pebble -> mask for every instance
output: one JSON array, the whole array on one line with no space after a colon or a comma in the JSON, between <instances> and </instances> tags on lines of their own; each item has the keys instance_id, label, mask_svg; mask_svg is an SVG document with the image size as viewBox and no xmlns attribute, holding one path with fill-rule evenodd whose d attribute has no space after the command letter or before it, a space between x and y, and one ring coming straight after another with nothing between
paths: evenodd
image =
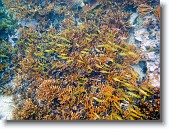
<instances>
[{"instance_id":1,"label":"pebble","mask_svg":"<svg viewBox=\"0 0 169 129\"><path fill-rule=\"evenodd\" d=\"M158 70L158 68L157 64L156 66L154 62L147 62L147 67L150 72L152 72L156 70L157 68Z\"/></svg>"},{"instance_id":2,"label":"pebble","mask_svg":"<svg viewBox=\"0 0 169 129\"><path fill-rule=\"evenodd\" d=\"M155 53L154 52L150 52L146 54L147 58L151 60L151 61L155 61L156 57Z\"/></svg>"}]
</instances>

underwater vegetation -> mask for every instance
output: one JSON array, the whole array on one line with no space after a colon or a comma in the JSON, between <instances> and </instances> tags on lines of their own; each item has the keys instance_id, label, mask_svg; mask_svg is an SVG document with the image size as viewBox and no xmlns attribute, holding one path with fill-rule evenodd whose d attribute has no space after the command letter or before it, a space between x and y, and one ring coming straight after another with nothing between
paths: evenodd
<instances>
[{"instance_id":1,"label":"underwater vegetation","mask_svg":"<svg viewBox=\"0 0 169 129\"><path fill-rule=\"evenodd\" d=\"M93 120L97 119L118 120L123 120L146 119L147 116L141 113L141 108L135 103L143 102L140 100L146 101L150 96L154 94L153 87L148 82L144 82L144 85L138 85L139 77L130 65L139 61L139 55L134 46L128 46L125 42L118 42L118 35L117 31L111 32L111 29L102 30L97 30L97 32L91 32L87 26L83 27L79 26L65 31L59 35L54 33L52 34L50 30L40 36L30 28L28 30L24 30L23 37L18 43L18 50L21 55L17 57L19 62L16 69L18 80L18 84L15 90L20 92L20 102L14 113L14 119L20 120L18 119L55 120L63 119L66 120L73 120L82 119ZM27 40L26 37L30 37Z\"/></svg>"},{"instance_id":2,"label":"underwater vegetation","mask_svg":"<svg viewBox=\"0 0 169 129\"><path fill-rule=\"evenodd\" d=\"M15 19L14 18L12 14L5 11L4 7L0 7L0 39L1 43L3 39L5 40L8 38L8 34L12 34L12 33L17 26L17 20Z\"/></svg>"},{"instance_id":3,"label":"underwater vegetation","mask_svg":"<svg viewBox=\"0 0 169 129\"><path fill-rule=\"evenodd\" d=\"M11 42L9 42L9 38L14 32L17 27L18 23L17 25L17 20L14 18L12 14L4 10L6 9L1 5L0 8L0 85L4 84L11 79L12 72L9 70L10 68L12 57L12 51L13 51L12 49Z\"/></svg>"},{"instance_id":4,"label":"underwater vegetation","mask_svg":"<svg viewBox=\"0 0 169 129\"><path fill-rule=\"evenodd\" d=\"M128 45L127 40L131 26L128 20L132 12L137 10L141 16L148 15L155 7L149 4L143 2L144 6L140 6L138 1L132 0L94 0L96 1L88 0L83 1L81 0L66 1L38 0L35 1L31 0L2 0L6 8L13 12L15 17L19 19L35 19L40 23L35 27L30 26L26 27L21 27L19 30L20 36L14 48L11 48L12 62L16 85L11 93L13 96L16 107L13 113L13 120L160 120L160 88L153 87L148 80L141 81L138 74L134 70L131 65L139 63L142 59L141 54L134 45ZM4 67L0 65L2 71ZM5 48L9 49L10 47Z\"/></svg>"},{"instance_id":5,"label":"underwater vegetation","mask_svg":"<svg viewBox=\"0 0 169 129\"><path fill-rule=\"evenodd\" d=\"M159 22L160 24L160 5L158 6L157 7L155 11L155 15L157 19Z\"/></svg>"}]
</instances>

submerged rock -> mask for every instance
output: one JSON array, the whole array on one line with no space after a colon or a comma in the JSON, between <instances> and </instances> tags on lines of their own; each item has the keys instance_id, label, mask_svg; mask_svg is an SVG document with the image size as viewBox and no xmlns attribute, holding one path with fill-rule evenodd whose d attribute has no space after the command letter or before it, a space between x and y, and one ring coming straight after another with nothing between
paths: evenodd
<instances>
[{"instance_id":1,"label":"submerged rock","mask_svg":"<svg viewBox=\"0 0 169 129\"><path fill-rule=\"evenodd\" d=\"M146 75L143 71L143 68L140 64L132 66L139 75L141 79L142 78L145 76L145 77L150 80L152 85L155 86L159 87L160 85L160 72L159 74L160 65L160 26L158 26L157 22L158 22L156 18L153 14L147 15L143 17L139 16L137 13L133 13L130 18L130 23L132 26L133 27L131 33L130 31L130 36L128 40L131 44L134 44L143 56L142 58L146 60L145 64L146 72L147 70Z\"/></svg>"},{"instance_id":2,"label":"submerged rock","mask_svg":"<svg viewBox=\"0 0 169 129\"><path fill-rule=\"evenodd\" d=\"M134 65L132 65L132 66L139 76L142 82L143 79L144 80L147 69L146 62L144 61L140 61L138 64Z\"/></svg>"},{"instance_id":3,"label":"submerged rock","mask_svg":"<svg viewBox=\"0 0 169 129\"><path fill-rule=\"evenodd\" d=\"M134 27L135 25L136 27L136 21L139 14L138 13L134 13L130 16L129 23L132 24L130 25Z\"/></svg>"}]
</instances>

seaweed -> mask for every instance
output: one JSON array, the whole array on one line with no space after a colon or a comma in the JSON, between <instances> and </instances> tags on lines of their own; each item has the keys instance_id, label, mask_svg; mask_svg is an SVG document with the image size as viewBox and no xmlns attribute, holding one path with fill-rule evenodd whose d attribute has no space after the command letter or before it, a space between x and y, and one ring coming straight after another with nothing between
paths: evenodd
<instances>
[{"instance_id":1,"label":"seaweed","mask_svg":"<svg viewBox=\"0 0 169 129\"><path fill-rule=\"evenodd\" d=\"M12 56L3 52L0 55L0 59L13 57L12 61L14 64L13 68L15 75L17 85L13 90L16 107L13 113L13 120L135 120L160 119L160 112L159 89L154 88L147 79L141 81L138 75L130 65L140 63L141 55L134 45L130 45L125 41L128 37L131 26L128 22L129 17L135 8L143 16L154 12L152 6L143 2L144 6L133 0L110 0L106 1L102 0L98 0L92 1L88 0L84 1L79 0L67 1L62 1L58 0L54 1L44 0L45 1L38 0L34 2L31 0L26 1L24 0L15 1L11 0L4 0L3 2L6 8L15 13L15 17L22 19L29 18L26 20L34 19L41 23L35 27L28 26L20 29L20 36L14 48L10 50ZM5 70L5 62L0 65L0 71ZM129 5L132 9L126 10ZM6 52L10 47L4 48ZM55 27L60 24L61 28ZM80 5L81 9L77 9ZM118 7L118 11L114 10Z\"/></svg>"},{"instance_id":2,"label":"seaweed","mask_svg":"<svg viewBox=\"0 0 169 129\"><path fill-rule=\"evenodd\" d=\"M39 38L35 36L37 32L29 28L24 30L27 35L31 40L28 39L25 44L29 47L29 52L24 52L22 45L18 44L18 51L24 57L19 61L20 67L16 67L18 68L23 78L18 77L19 82L24 79L27 83L31 78L31 83L20 93L27 95L22 95L20 104L23 105L17 108L14 113L14 119L21 120L21 119L52 120L77 120L81 118L82 113L86 115L82 119L91 120L105 119L110 120L120 120L145 119L145 115L140 112L140 106L135 104L135 99L141 99L153 95L153 90L148 86L149 90L145 89L140 89L138 83L137 85L138 76L129 64L134 64L139 62L139 54L134 46L131 46L122 41L119 43L116 38L119 34L116 32L111 32L111 28L107 28L107 32L104 34L104 29L96 30L91 32L90 28L77 26L68 29L59 34L47 32ZM32 106L41 107L36 110L31 110ZM124 105L123 101L129 104L125 108L120 105ZM58 102L56 107L54 101L57 97ZM81 108L78 108L79 103L83 105ZM32 45L32 39L36 45ZM99 30L100 34L96 34ZM39 56L39 48L41 53ZM41 56L45 55L45 59ZM54 57L58 59L54 61ZM16 90L20 89L19 86ZM51 44L48 42L54 42ZM54 71L56 74L54 77ZM149 85L148 81L146 84ZM52 45L54 43L57 45ZM75 49L71 51L70 49ZM108 114L107 112L112 112Z\"/></svg>"}]
</instances>

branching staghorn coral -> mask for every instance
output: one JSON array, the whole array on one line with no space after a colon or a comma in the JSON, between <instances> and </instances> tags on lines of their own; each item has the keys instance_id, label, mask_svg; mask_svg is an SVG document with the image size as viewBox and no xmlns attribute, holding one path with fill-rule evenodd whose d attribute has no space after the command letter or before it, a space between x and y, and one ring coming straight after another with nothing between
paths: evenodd
<instances>
[{"instance_id":1,"label":"branching staghorn coral","mask_svg":"<svg viewBox=\"0 0 169 129\"><path fill-rule=\"evenodd\" d=\"M4 0L3 3L8 10L8 11L13 13L14 14L16 18L20 19L22 21L23 19L27 21L34 20L38 22L39 23L37 28L39 31L43 31L50 27L52 25L56 26L60 25L60 21L62 21L65 13L67 9L66 10L66 6L61 6L62 2L61 2L57 0L56 1L44 0L45 1L37 0L36 2L31 0L26 1L24 0L20 0L16 1L12 0Z\"/></svg>"},{"instance_id":2,"label":"branching staghorn coral","mask_svg":"<svg viewBox=\"0 0 169 129\"><path fill-rule=\"evenodd\" d=\"M115 4L116 2L112 0L110 1L100 1L95 8L91 8L93 9L86 12L81 12L78 14L80 23L81 22L88 22L88 24L90 24L92 29L102 27L100 26L108 25L109 28L113 28L111 29L114 30L122 32L126 32L126 36L131 27L128 21L128 20L130 16L131 12L125 10L125 5L124 7L120 5L117 1L118 4ZM126 6L129 5L129 2L125 1L126 5L125 3ZM115 10L115 8L117 9L117 7L119 8L118 10Z\"/></svg>"},{"instance_id":3,"label":"branching staghorn coral","mask_svg":"<svg viewBox=\"0 0 169 129\"><path fill-rule=\"evenodd\" d=\"M158 21L160 22L160 5L158 5L155 11L155 15Z\"/></svg>"},{"instance_id":4,"label":"branching staghorn coral","mask_svg":"<svg viewBox=\"0 0 169 129\"><path fill-rule=\"evenodd\" d=\"M127 0L120 1L114 0L106 1L102 0L90 1L91 0L83 1L55 1L51 2L47 0L43 1L43 2L38 0L37 2L27 1L25 4L25 1L20 1L16 2L6 0L8 1L4 1L4 3L8 9L12 11L10 12L16 12L16 17L24 19L34 19L38 21L39 21L38 29L41 30L47 29L51 26L48 25L51 25L59 29L59 24L63 27L60 29L65 29L64 23L68 24L69 20L71 22L71 26L77 24L77 25L86 20L91 20L95 22L96 25L96 22L99 27L100 25L98 24L105 24L106 20L110 22L110 18L112 19L113 19L113 23L110 23L116 28L121 27L118 29L123 29L126 31L128 31L130 27L129 23L127 23L127 19L129 18L130 12L126 12L126 7L134 2L130 2ZM79 3L79 2L84 4L84 2L88 3L86 5L82 5L82 10L78 10L78 6L80 6L81 5L76 5L77 7L72 8L70 7L75 6L75 3ZM105 14L107 10L108 14L105 15ZM113 9L117 9L118 7L118 11L117 11ZM78 16L79 17L79 21L77 21ZM71 15L72 17L73 18L69 19ZM65 16L69 14L69 17ZM56 17L60 17L56 19L55 20ZM110 13L112 17L113 16L112 18L110 16ZM65 18L63 21L63 17ZM63 22L63 26L62 25Z\"/></svg>"},{"instance_id":5,"label":"branching staghorn coral","mask_svg":"<svg viewBox=\"0 0 169 129\"><path fill-rule=\"evenodd\" d=\"M146 100L146 101L142 99L140 99L138 103L139 103L139 107L141 108L141 112L144 114L146 114L146 119L153 120L157 120L155 119L160 118L160 89L161 88L157 87L155 88L154 89L154 94L153 96L149 96Z\"/></svg>"},{"instance_id":6,"label":"branching staghorn coral","mask_svg":"<svg viewBox=\"0 0 169 129\"><path fill-rule=\"evenodd\" d=\"M116 0L107 0L109 1L99 0L94 2L89 0L85 1L87 4L78 9L78 5L83 1L72 1L78 4L68 5L69 1L62 1L58 0L54 1L45 0L42 2L38 0L35 2L31 0L26 1L20 0L15 2L7 0L3 3L12 10L11 11L16 12L16 16L23 19L26 17L38 20L40 24L37 28L27 27L20 29L20 38L16 45L14 52L14 58L13 60L17 85L14 90L14 99L16 106L13 115L13 120L135 120L160 119L159 90L152 87L148 81L140 82L138 75L131 66L131 64L137 64L140 59L139 53L134 46L129 45L125 42L130 26L128 22L128 18L132 10L126 10L127 6L134 3L133 1L124 0L120 1ZM60 30L55 25L51 24L54 19L48 19L52 14L52 18L56 16L63 18L60 22L55 21L63 26ZM118 11L114 10L116 8L120 9Z\"/></svg>"},{"instance_id":7,"label":"branching staghorn coral","mask_svg":"<svg viewBox=\"0 0 169 129\"><path fill-rule=\"evenodd\" d=\"M103 119L112 120L121 120L146 119L145 115L141 113L139 106L135 100L139 101L142 97L145 100L148 96L153 95L153 90L148 82L140 88L137 82L140 78L138 76L130 65L139 61L139 55L134 46L127 45L125 42L118 42L117 38L118 34L115 30L113 33L111 29L103 29L92 31L88 25L82 25L68 29L59 34L56 34L49 30L49 31L39 35L31 29L25 30L25 33L18 44L18 50L21 54L19 66L15 66L17 70L20 71L19 78L22 86L15 90L19 90L21 95L20 102L14 113L14 119L20 120L24 119L47 120L78 120L82 119L87 120L99 120ZM20 42L24 43L25 49L22 48ZM24 82L28 82L29 84L25 86ZM32 110L33 107L38 110ZM24 36L28 37L26 40Z\"/></svg>"},{"instance_id":8,"label":"branching staghorn coral","mask_svg":"<svg viewBox=\"0 0 169 129\"><path fill-rule=\"evenodd\" d=\"M153 8L150 6L146 4L140 4L139 6L138 4L137 12L139 12L141 16L144 16L152 12L153 12Z\"/></svg>"}]
</instances>

